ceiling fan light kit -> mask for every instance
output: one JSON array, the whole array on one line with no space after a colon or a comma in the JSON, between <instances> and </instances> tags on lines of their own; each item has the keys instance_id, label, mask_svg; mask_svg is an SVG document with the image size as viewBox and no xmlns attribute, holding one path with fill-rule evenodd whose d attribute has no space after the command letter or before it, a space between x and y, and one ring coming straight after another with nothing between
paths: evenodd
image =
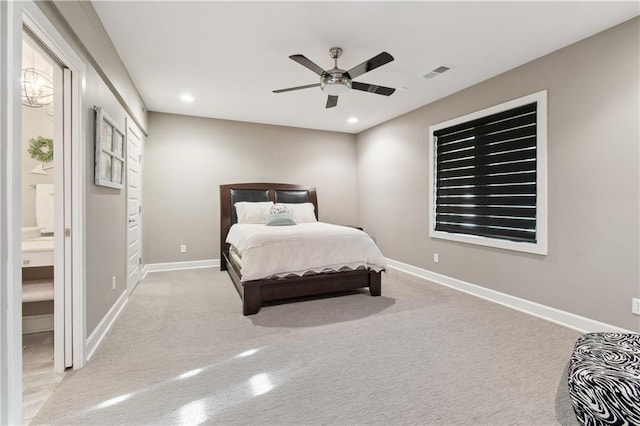
<instances>
[{"instance_id":1,"label":"ceiling fan light kit","mask_svg":"<svg viewBox=\"0 0 640 426\"><path fill-rule=\"evenodd\" d=\"M328 95L326 108L331 108L337 106L338 96L347 92L352 89L387 96L393 94L395 89L382 86L373 85L365 83L354 82L353 79L365 73L373 70L394 60L390 53L384 52L364 62L348 71L338 68L337 61L342 54L342 49L338 47L334 47L329 50L329 55L334 61L334 68L326 71L310 60L303 55L299 54L290 56L290 58L314 72L320 76L320 83L275 90L274 93L280 93L316 87L320 86L321 90Z\"/></svg>"},{"instance_id":2,"label":"ceiling fan light kit","mask_svg":"<svg viewBox=\"0 0 640 426\"><path fill-rule=\"evenodd\" d=\"M329 95L337 96L341 94L345 93L351 89L351 80L342 74L336 73L334 74L325 74L321 79L321 90Z\"/></svg>"}]
</instances>

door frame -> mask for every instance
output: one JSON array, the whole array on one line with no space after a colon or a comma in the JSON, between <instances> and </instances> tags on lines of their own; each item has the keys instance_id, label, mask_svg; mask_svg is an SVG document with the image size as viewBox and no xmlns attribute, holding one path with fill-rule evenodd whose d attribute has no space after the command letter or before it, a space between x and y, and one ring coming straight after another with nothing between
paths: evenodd
<instances>
[{"instance_id":1,"label":"door frame","mask_svg":"<svg viewBox=\"0 0 640 426\"><path fill-rule=\"evenodd\" d=\"M21 93L20 89L23 25L27 27L49 51L70 69L73 77L71 91L71 157L76 160L71 163L71 212L72 230L70 238L72 246L72 321L73 369L82 368L85 362L85 303L84 292L86 280L85 255L86 238L85 233L85 181L86 171L85 136L84 88L86 84L86 65L66 41L33 0L22 2L0 2L0 87L5 94L0 101L0 198L4 207L0 211L0 265L0 278L3 284L0 291L0 424L22 424L22 313L21 302L22 283L21 276L21 165L20 148L15 145L21 140Z\"/></svg>"},{"instance_id":2,"label":"door frame","mask_svg":"<svg viewBox=\"0 0 640 426\"><path fill-rule=\"evenodd\" d=\"M16 149L16 141L20 141L21 131L20 90L20 73L22 50L22 8L20 3L0 1L0 88L3 94L0 98L0 202L0 300L0 424L21 424L22 414L22 348L21 330L22 326L21 285L21 225L20 204L21 190L20 179L14 180L17 172L20 177L21 169L20 149Z\"/></svg>"},{"instance_id":3,"label":"door frame","mask_svg":"<svg viewBox=\"0 0 640 426\"><path fill-rule=\"evenodd\" d=\"M83 96L86 83L86 66L84 62L76 53L33 1L24 4L23 17L23 22L46 48L71 71L71 101L70 114L71 128L69 129L71 158L77 160L71 162L71 206L71 234L67 243L71 242L72 278L72 314L73 365L74 369L83 368L85 361L84 353L85 335L85 311L84 292L86 279L85 266L85 199L86 151L84 142L86 138L84 102Z\"/></svg>"}]
</instances>

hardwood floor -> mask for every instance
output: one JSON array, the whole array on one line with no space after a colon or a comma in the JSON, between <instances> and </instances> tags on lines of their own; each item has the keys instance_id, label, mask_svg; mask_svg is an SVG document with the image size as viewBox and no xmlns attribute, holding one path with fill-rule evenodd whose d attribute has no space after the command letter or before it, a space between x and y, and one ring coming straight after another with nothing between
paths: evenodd
<instances>
[{"instance_id":1,"label":"hardwood floor","mask_svg":"<svg viewBox=\"0 0 640 426\"><path fill-rule=\"evenodd\" d=\"M40 409L51 395L64 376L64 374L56 374L54 370L53 355L53 331L23 335L23 424L27 425L33 419Z\"/></svg>"}]
</instances>

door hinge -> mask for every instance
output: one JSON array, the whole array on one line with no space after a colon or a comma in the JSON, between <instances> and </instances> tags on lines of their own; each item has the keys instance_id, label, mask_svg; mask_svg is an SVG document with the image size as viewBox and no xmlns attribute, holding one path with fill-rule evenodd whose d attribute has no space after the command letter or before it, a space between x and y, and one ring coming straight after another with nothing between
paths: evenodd
<instances>
[{"instance_id":1,"label":"door hinge","mask_svg":"<svg viewBox=\"0 0 640 426\"><path fill-rule=\"evenodd\" d=\"M139 205L139 215L141 213L142 209L141 205L140 207Z\"/></svg>"},{"instance_id":2,"label":"door hinge","mask_svg":"<svg viewBox=\"0 0 640 426\"><path fill-rule=\"evenodd\" d=\"M139 160L138 158L139 163L140 163L142 159L142 155L140 153L139 155Z\"/></svg>"},{"instance_id":3,"label":"door hinge","mask_svg":"<svg viewBox=\"0 0 640 426\"><path fill-rule=\"evenodd\" d=\"M139 265L141 265L142 261L141 256L139 259Z\"/></svg>"},{"instance_id":4,"label":"door hinge","mask_svg":"<svg viewBox=\"0 0 640 426\"><path fill-rule=\"evenodd\" d=\"M71 232L70 228L65 228L65 237L69 237L71 236Z\"/></svg>"}]
</instances>

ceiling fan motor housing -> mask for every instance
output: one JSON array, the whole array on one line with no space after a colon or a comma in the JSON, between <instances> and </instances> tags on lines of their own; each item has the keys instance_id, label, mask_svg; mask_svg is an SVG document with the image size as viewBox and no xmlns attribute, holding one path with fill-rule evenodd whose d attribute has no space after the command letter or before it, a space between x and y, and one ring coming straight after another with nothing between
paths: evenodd
<instances>
[{"instance_id":1,"label":"ceiling fan motor housing","mask_svg":"<svg viewBox=\"0 0 640 426\"><path fill-rule=\"evenodd\" d=\"M349 75L346 71L336 68L334 68L324 73L321 77L321 87L322 91L330 95L335 96L345 93L351 89L352 81Z\"/></svg>"}]
</instances>

